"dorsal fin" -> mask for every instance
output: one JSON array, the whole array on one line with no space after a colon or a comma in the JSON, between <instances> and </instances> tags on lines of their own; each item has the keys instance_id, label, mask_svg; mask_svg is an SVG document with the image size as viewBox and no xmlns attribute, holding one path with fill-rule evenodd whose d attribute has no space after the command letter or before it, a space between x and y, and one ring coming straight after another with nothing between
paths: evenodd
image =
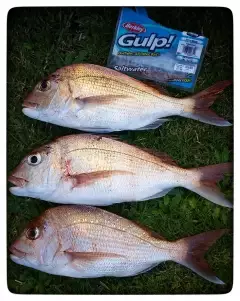
<instances>
[{"instance_id":1,"label":"dorsal fin","mask_svg":"<svg viewBox=\"0 0 240 301\"><path fill-rule=\"evenodd\" d=\"M100 134L94 135L94 134L92 135L97 137L97 140L101 140L102 138L106 138L118 141L121 141L122 143L121 139L122 138L118 136L113 134L109 134L103 135L105 134Z\"/></svg>"},{"instance_id":2,"label":"dorsal fin","mask_svg":"<svg viewBox=\"0 0 240 301\"><path fill-rule=\"evenodd\" d=\"M159 150L155 150L148 148L143 148L139 146L135 146L124 141L122 141L121 137L118 137L120 136L109 134L111 135L95 135L97 136L99 140L103 137L103 138L107 138L122 142L123 143L134 147L140 149L138 150L144 151L154 156L159 157L162 161L162 162L175 166L179 167L176 161L172 159L169 155L163 152L157 151Z\"/></svg>"},{"instance_id":3,"label":"dorsal fin","mask_svg":"<svg viewBox=\"0 0 240 301\"><path fill-rule=\"evenodd\" d=\"M134 224L143 230L147 232L148 235L152 237L157 239L166 240L164 237L157 233L153 231L149 228L147 226L143 226L143 225L136 221L132 221Z\"/></svg>"},{"instance_id":4,"label":"dorsal fin","mask_svg":"<svg viewBox=\"0 0 240 301\"><path fill-rule=\"evenodd\" d=\"M163 162L174 166L178 166L178 164L167 154L163 152L160 152L156 150L145 148L141 149L147 152L152 155L159 157Z\"/></svg>"},{"instance_id":5,"label":"dorsal fin","mask_svg":"<svg viewBox=\"0 0 240 301\"><path fill-rule=\"evenodd\" d=\"M157 239L166 240L166 238L162 236L158 233L153 231L151 234L151 236Z\"/></svg>"},{"instance_id":6,"label":"dorsal fin","mask_svg":"<svg viewBox=\"0 0 240 301\"><path fill-rule=\"evenodd\" d=\"M149 80L145 80L142 82L148 86L153 88L158 91L162 94L168 96L169 96L169 92L163 87L158 84L153 82Z\"/></svg>"}]
</instances>

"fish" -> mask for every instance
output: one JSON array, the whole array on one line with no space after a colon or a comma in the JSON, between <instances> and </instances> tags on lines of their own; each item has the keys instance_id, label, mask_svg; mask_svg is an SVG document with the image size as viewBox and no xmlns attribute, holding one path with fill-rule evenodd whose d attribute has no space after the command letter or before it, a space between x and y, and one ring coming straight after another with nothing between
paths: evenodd
<instances>
[{"instance_id":1,"label":"fish","mask_svg":"<svg viewBox=\"0 0 240 301\"><path fill-rule=\"evenodd\" d=\"M100 206L106 206L116 203L136 201L143 201L162 197L175 187L184 187L219 205L232 208L232 203L226 199L217 186L217 182L221 180L225 173L231 173L233 163L229 162L195 168L182 168L167 154L149 149L143 149L110 137L88 134L74 134L60 137L37 149L30 152L10 174L7 180L15 186L9 188L13 195L38 198L42 200L65 204L80 204Z\"/></svg>"},{"instance_id":2,"label":"fish","mask_svg":"<svg viewBox=\"0 0 240 301\"><path fill-rule=\"evenodd\" d=\"M176 98L169 96L166 90L161 87L155 88L129 76L108 68L91 64L73 64L73 65L62 67L42 80L36 85L31 93L24 99L22 112L28 117L65 127L76 129L87 132L98 133L107 133L128 130L143 130L156 129L170 119L164 117L176 115L197 120L206 123L218 126L230 126L231 123L218 116L209 108L221 92L233 82L229 80L222 81L215 84L207 89L192 96L188 96L183 98Z\"/></svg>"},{"instance_id":3,"label":"fish","mask_svg":"<svg viewBox=\"0 0 240 301\"><path fill-rule=\"evenodd\" d=\"M170 241L135 222L99 208L82 205L64 205L48 209L40 216L31 221L26 227L23 232L9 248L11 253L10 257L15 263L36 269L51 274L79 278L94 278L107 276L116 277L123 277L134 276L145 272L153 268L162 262L170 260L185 266L207 280L217 284L225 284L211 270L204 258L204 254L216 240L229 231L228 229L221 229L207 232L174 241Z\"/></svg>"}]
</instances>

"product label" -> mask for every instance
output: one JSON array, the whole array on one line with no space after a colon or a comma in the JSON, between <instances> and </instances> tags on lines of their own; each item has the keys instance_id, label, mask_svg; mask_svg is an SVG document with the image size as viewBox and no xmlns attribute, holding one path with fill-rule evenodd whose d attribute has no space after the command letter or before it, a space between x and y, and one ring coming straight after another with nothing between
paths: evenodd
<instances>
[{"instance_id":1,"label":"product label","mask_svg":"<svg viewBox=\"0 0 240 301\"><path fill-rule=\"evenodd\" d=\"M146 11L142 10L141 14L129 8L122 8L120 14L107 66L118 71L126 73L134 77L153 80L161 83L182 89L193 91L208 42L207 38L191 32L183 32L164 27L147 17Z\"/></svg>"}]
</instances>

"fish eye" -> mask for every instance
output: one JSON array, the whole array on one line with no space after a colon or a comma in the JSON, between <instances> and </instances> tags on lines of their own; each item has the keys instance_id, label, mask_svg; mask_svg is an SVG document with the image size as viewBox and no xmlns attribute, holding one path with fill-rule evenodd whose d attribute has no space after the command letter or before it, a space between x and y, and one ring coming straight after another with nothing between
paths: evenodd
<instances>
[{"instance_id":1,"label":"fish eye","mask_svg":"<svg viewBox=\"0 0 240 301\"><path fill-rule=\"evenodd\" d=\"M44 92L45 91L49 90L51 86L50 81L46 80L44 80L41 82L40 83L38 87L39 90Z\"/></svg>"},{"instance_id":2,"label":"fish eye","mask_svg":"<svg viewBox=\"0 0 240 301\"><path fill-rule=\"evenodd\" d=\"M40 236L40 232L39 228L35 227L33 228L29 228L26 233L26 237L31 240L35 240L36 239Z\"/></svg>"},{"instance_id":3,"label":"fish eye","mask_svg":"<svg viewBox=\"0 0 240 301\"><path fill-rule=\"evenodd\" d=\"M37 154L34 154L29 156L27 161L29 165L34 165L32 166L38 165L41 161L41 156L38 152Z\"/></svg>"}]
</instances>

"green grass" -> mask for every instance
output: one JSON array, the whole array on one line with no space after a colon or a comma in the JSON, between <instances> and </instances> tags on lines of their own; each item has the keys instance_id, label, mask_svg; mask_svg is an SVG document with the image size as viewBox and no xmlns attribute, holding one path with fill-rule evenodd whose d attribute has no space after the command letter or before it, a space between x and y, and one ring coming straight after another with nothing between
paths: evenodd
<instances>
[{"instance_id":1,"label":"green grass","mask_svg":"<svg viewBox=\"0 0 240 301\"><path fill-rule=\"evenodd\" d=\"M77 131L48 124L28 118L21 113L21 104L24 98L38 81L59 67L76 62L85 62L106 65L108 55L118 15L118 8L18 8L10 11L8 18L8 101L8 174L29 151L49 141L55 137L71 133L77 133ZM233 279L232 246L232 235L229 234L220 239L207 254L207 260L218 276L227 284L222 287L208 282L184 267L172 262L163 263L151 271L135 277L127 278L78 279L50 275L13 263L8 257L8 288L12 293L77 294L124 294L225 293L231 290ZM130 219L138 221L171 240L219 228L232 228L233 215L232 210L218 206L187 190L178 188L163 198L146 202L119 204L105 208L106 209ZM121 138L130 143L167 152L183 167L192 167L230 161L233 159L233 127L221 128L204 124L191 120L177 117L154 131L121 133ZM222 8L160 8L149 8L149 16L166 26L178 29L201 33L209 38L209 45L197 83L196 92L220 80L231 79L233 75L232 56L232 16L229 10ZM8 192L7 199L8 234L8 246L22 230L28 221L53 205L50 203L28 198L15 197ZM233 117L233 97L232 88L228 88L213 107L218 114L231 121ZM221 182L221 190L232 200L232 179L228 177ZM172 89L173 95L183 95L178 91Z\"/></svg>"}]
</instances>

